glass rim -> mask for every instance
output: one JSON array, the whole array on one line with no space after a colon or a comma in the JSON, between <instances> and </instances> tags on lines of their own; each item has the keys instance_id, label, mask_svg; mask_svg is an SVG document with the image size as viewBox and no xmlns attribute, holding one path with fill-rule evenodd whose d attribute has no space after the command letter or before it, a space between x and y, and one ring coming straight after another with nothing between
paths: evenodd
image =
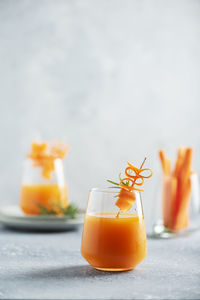
<instances>
[{"instance_id":1,"label":"glass rim","mask_svg":"<svg viewBox=\"0 0 200 300\"><path fill-rule=\"evenodd\" d=\"M113 188L92 188L88 191L91 192L97 192L106 193L117 194L119 193L121 188L120 189L112 187ZM133 191L137 194L140 194L140 192L136 190Z\"/></svg>"}]
</instances>

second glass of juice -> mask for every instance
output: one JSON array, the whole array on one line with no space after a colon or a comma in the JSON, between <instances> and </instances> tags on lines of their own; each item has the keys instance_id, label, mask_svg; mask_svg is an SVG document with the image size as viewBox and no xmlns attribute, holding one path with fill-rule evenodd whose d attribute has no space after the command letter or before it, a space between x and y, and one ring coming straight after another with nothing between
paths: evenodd
<instances>
[{"instance_id":1,"label":"second glass of juice","mask_svg":"<svg viewBox=\"0 0 200 300\"><path fill-rule=\"evenodd\" d=\"M54 169L51 173L51 178L45 178L42 174L42 167L33 165L33 161L31 159L27 158L24 163L24 169L22 181L20 202L20 206L23 212L28 215L38 215L42 214L43 210L51 212L53 210L55 213L60 207L65 208L68 206L68 192L67 185L65 184L63 167L63 163L61 159L55 159L54 164Z\"/></svg>"},{"instance_id":2,"label":"second glass of juice","mask_svg":"<svg viewBox=\"0 0 200 300\"><path fill-rule=\"evenodd\" d=\"M126 213L121 212L118 215L119 209L115 204L119 192L115 189L110 189L104 190L95 188L90 191L88 203L86 212L82 237L81 253L82 255L90 265L97 269L107 271L123 271L130 270L136 267L147 256L146 234L143 211L140 193L136 191L134 191L136 199L131 209Z\"/></svg>"}]
</instances>

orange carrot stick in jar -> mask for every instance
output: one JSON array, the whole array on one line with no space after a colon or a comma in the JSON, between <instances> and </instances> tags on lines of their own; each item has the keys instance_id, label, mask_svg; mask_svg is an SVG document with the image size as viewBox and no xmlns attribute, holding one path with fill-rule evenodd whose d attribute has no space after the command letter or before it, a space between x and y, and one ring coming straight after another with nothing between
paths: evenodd
<instances>
[{"instance_id":1,"label":"orange carrot stick in jar","mask_svg":"<svg viewBox=\"0 0 200 300\"><path fill-rule=\"evenodd\" d=\"M170 174L171 172L171 160L166 157L164 150L159 150L159 155L162 167L163 173L166 174Z\"/></svg>"},{"instance_id":2,"label":"orange carrot stick in jar","mask_svg":"<svg viewBox=\"0 0 200 300\"><path fill-rule=\"evenodd\" d=\"M162 204L163 220L164 226L169 227L172 221L171 219L172 217L172 208L174 204L176 198L177 186L177 181L176 177L172 176L165 176L163 179L163 191Z\"/></svg>"},{"instance_id":3,"label":"orange carrot stick in jar","mask_svg":"<svg viewBox=\"0 0 200 300\"><path fill-rule=\"evenodd\" d=\"M178 149L177 156L175 167L173 173L174 176L178 176L178 175L180 171L181 166L183 161L183 158L185 153L185 149L184 149L181 147Z\"/></svg>"},{"instance_id":4,"label":"orange carrot stick in jar","mask_svg":"<svg viewBox=\"0 0 200 300\"><path fill-rule=\"evenodd\" d=\"M188 180L185 186L185 192L181 199L180 203L179 204L179 208L177 212L177 215L175 216L172 229L176 231L182 230L188 226L189 221L188 210L188 206L190 198L191 192L191 181L189 177Z\"/></svg>"},{"instance_id":5,"label":"orange carrot stick in jar","mask_svg":"<svg viewBox=\"0 0 200 300\"><path fill-rule=\"evenodd\" d=\"M166 159L166 174L170 175L171 173L171 160L170 159Z\"/></svg>"},{"instance_id":6,"label":"orange carrot stick in jar","mask_svg":"<svg viewBox=\"0 0 200 300\"><path fill-rule=\"evenodd\" d=\"M159 150L159 155L162 167L163 173L166 174L166 158L164 150Z\"/></svg>"},{"instance_id":7,"label":"orange carrot stick in jar","mask_svg":"<svg viewBox=\"0 0 200 300\"><path fill-rule=\"evenodd\" d=\"M177 176L178 182L178 187L176 199L176 205L174 206L173 215L173 226L172 226L174 230L181 230L185 228L187 222L184 221L188 213L188 206L190 198L191 192L191 184L190 180L191 172L191 167L193 151L192 148L186 148L184 152L184 153L181 166L180 165L179 171Z\"/></svg>"}]
</instances>

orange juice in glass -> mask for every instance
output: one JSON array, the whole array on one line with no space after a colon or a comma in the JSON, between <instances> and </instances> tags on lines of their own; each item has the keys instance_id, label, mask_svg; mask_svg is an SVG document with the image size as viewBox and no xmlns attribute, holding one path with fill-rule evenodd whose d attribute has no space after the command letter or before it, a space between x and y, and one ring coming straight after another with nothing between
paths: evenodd
<instances>
[{"instance_id":1,"label":"orange juice in glass","mask_svg":"<svg viewBox=\"0 0 200 300\"><path fill-rule=\"evenodd\" d=\"M115 190L111 190L91 189L89 196L88 205L86 213L82 237L81 254L94 268L107 271L121 271L130 270L136 267L147 255L146 236L144 218L140 193L136 191L134 192L136 199L130 211L126 213L120 213L118 216L118 209L115 205L116 197L118 192Z\"/></svg>"},{"instance_id":2,"label":"orange juice in glass","mask_svg":"<svg viewBox=\"0 0 200 300\"><path fill-rule=\"evenodd\" d=\"M61 208L66 208L68 205L68 192L67 187L65 183L64 177L63 164L62 159L56 157L52 155L46 154L46 147L45 152L42 146L47 144L36 144L36 142L32 148L32 152L26 160L25 159L23 176L21 190L20 202L20 206L22 210L25 214L32 215L39 215L44 213L44 211L50 213L59 214ZM35 146L36 150L34 148Z\"/></svg>"},{"instance_id":3,"label":"orange juice in glass","mask_svg":"<svg viewBox=\"0 0 200 300\"><path fill-rule=\"evenodd\" d=\"M123 271L130 270L136 267L139 263L143 261L147 254L146 234L141 196L141 187L144 182L144 178L148 178L152 176L153 172L149 169L143 167L146 157L139 169L129 163L124 172L125 177L120 179L119 183L108 180L109 183L114 184L115 188L109 189L92 189L89 194L89 198L85 218L82 236L81 254L94 268L106 271Z\"/></svg>"}]
</instances>

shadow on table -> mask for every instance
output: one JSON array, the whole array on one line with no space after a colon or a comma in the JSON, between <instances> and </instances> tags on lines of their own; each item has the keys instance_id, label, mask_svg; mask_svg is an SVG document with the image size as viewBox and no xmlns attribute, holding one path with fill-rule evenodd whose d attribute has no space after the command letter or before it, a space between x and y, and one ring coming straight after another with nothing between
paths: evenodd
<instances>
[{"instance_id":1,"label":"shadow on table","mask_svg":"<svg viewBox=\"0 0 200 300\"><path fill-rule=\"evenodd\" d=\"M89 265L79 265L77 266L71 266L55 268L49 268L41 269L36 271L32 271L32 272L28 274L26 272L26 276L30 276L31 278L44 279L49 279L70 278L82 278L99 276L99 277L116 274L117 273L122 273L120 272L114 272L100 271L95 269Z\"/></svg>"},{"instance_id":2,"label":"shadow on table","mask_svg":"<svg viewBox=\"0 0 200 300\"><path fill-rule=\"evenodd\" d=\"M17 233L34 234L48 234L57 233L74 232L78 232L80 229L80 227L74 227L67 229L68 228L62 229L53 229L55 230L49 229L43 229L37 228L39 229L33 229L27 228L27 229L23 227L21 229L20 227L16 228L11 226L7 226L1 225L0 228L0 234L5 232L12 233L12 232Z\"/></svg>"}]
</instances>

